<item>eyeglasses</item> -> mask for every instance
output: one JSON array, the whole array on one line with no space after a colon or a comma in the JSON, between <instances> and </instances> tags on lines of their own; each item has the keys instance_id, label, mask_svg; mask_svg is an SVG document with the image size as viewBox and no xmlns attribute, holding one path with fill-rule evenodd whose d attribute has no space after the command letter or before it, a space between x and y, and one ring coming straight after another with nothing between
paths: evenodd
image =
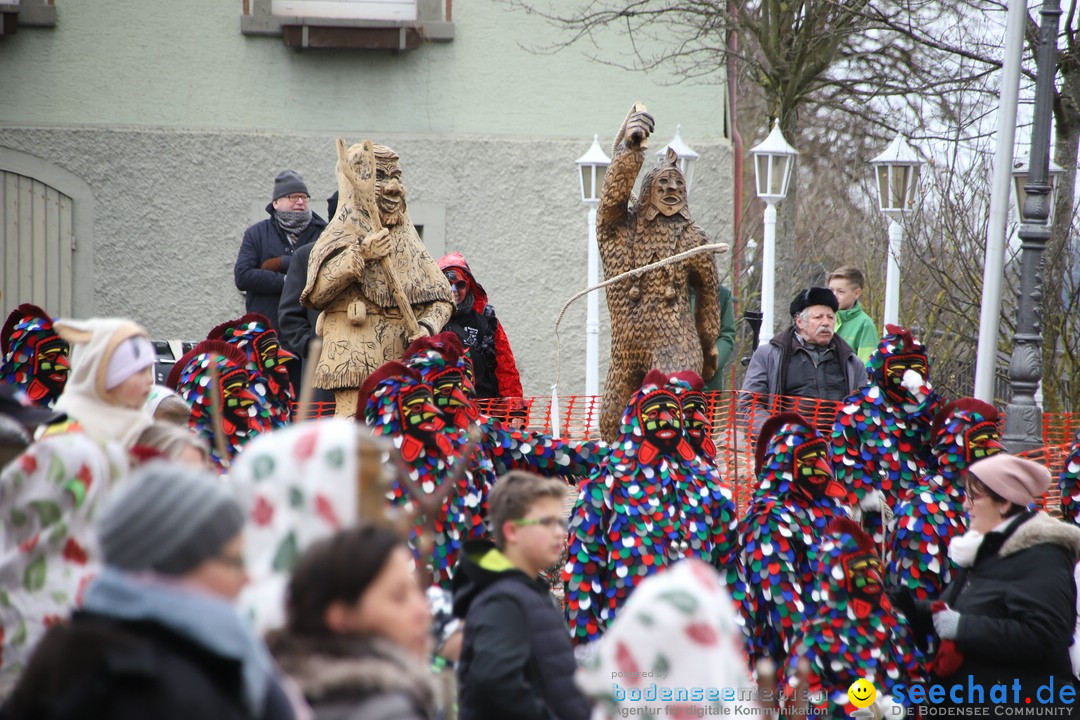
<instances>
[{"instance_id":1,"label":"eyeglasses","mask_svg":"<svg viewBox=\"0 0 1080 720\"><path fill-rule=\"evenodd\" d=\"M288 195L282 197L289 202L295 203L300 202L307 203L309 200L309 196L305 194L297 193Z\"/></svg>"},{"instance_id":2,"label":"eyeglasses","mask_svg":"<svg viewBox=\"0 0 1080 720\"><path fill-rule=\"evenodd\" d=\"M513 520L512 523L518 527L537 525L542 526L547 529L551 529L568 530L568 524L565 518L558 516L549 516L541 518L521 519Z\"/></svg>"}]
</instances>

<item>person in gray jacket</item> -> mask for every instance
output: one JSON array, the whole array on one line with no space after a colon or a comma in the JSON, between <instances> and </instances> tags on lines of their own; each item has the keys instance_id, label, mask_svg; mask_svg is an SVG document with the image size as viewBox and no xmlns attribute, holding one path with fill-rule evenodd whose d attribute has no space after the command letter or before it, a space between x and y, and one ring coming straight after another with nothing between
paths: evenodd
<instances>
[{"instance_id":1,"label":"person in gray jacket","mask_svg":"<svg viewBox=\"0 0 1080 720\"><path fill-rule=\"evenodd\" d=\"M752 415L748 419L755 434L767 416L790 408L773 407L775 401L762 395L798 397L820 400L839 401L868 383L865 366L848 343L835 334L835 317L838 307L836 296L828 288L810 287L799 292L790 305L792 324L753 352L743 383L744 396L740 402L740 413ZM810 418L814 415L812 408L807 412L797 401L792 409Z\"/></svg>"}]
</instances>

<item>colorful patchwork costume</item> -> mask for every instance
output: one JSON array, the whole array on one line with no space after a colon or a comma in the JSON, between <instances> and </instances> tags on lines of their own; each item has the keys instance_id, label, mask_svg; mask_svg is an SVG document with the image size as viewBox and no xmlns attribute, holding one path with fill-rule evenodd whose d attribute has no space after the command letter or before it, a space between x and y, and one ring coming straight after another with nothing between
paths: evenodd
<instances>
[{"instance_id":1,"label":"colorful patchwork costume","mask_svg":"<svg viewBox=\"0 0 1080 720\"><path fill-rule=\"evenodd\" d=\"M1004 451L998 432L999 414L993 406L973 398L964 398L948 404L939 411L933 423L930 466L917 489L899 503L890 527L886 565L886 577L890 587L904 587L918 600L936 600L954 577L955 569L947 554L950 540L967 532L967 515L963 508L965 493L962 481L967 468L975 461Z\"/></svg>"},{"instance_id":2,"label":"colorful patchwork costume","mask_svg":"<svg viewBox=\"0 0 1080 720\"><path fill-rule=\"evenodd\" d=\"M459 428L447 426L443 415L435 404L430 386L422 381L418 372L397 361L386 362L368 376L360 390L358 407L363 408L365 421L375 434L390 439L399 452L411 479L422 492L430 494L445 483L455 482L455 468L461 461L462 451L467 442L467 434ZM419 546L419 538L423 537L424 519L418 512L415 516L410 541L418 561L430 562L434 583L449 590L453 568L457 562L463 539L479 515L482 499L471 472L466 468L444 498L433 521L434 533L430 550ZM418 509L407 488L395 479L389 494L390 502L411 513Z\"/></svg>"},{"instance_id":3,"label":"colorful patchwork costume","mask_svg":"<svg viewBox=\"0 0 1080 720\"><path fill-rule=\"evenodd\" d=\"M694 371L685 371L669 376L669 386L680 400L686 438L694 451L694 457L683 462L682 475L678 494L680 502L680 527L683 533L682 543L685 556L699 558L719 569L730 586L736 581L735 567L738 549L736 530L738 522L737 511L730 488L723 480L715 465L716 448L712 438L707 399L703 393L704 381Z\"/></svg>"},{"instance_id":4,"label":"colorful patchwork costume","mask_svg":"<svg viewBox=\"0 0 1080 720\"><path fill-rule=\"evenodd\" d=\"M1080 430L1078 430L1065 460L1058 480L1060 493L1061 511L1064 519L1080 526Z\"/></svg>"},{"instance_id":5,"label":"colorful patchwork costume","mask_svg":"<svg viewBox=\"0 0 1080 720\"><path fill-rule=\"evenodd\" d=\"M897 613L884 593L881 562L873 541L853 520L838 517L831 522L821 543L816 575L819 581L815 593L819 596L815 612L796 629L791 651L784 665L785 695L797 698L799 687L809 692L816 716L845 720L857 709L848 698L848 688L858 679L865 678L875 686L881 706L887 704L879 698L892 695L893 687L923 680L922 659L915 648L906 619ZM806 715L792 713L780 716L792 720Z\"/></svg>"},{"instance_id":6,"label":"colorful patchwork costume","mask_svg":"<svg viewBox=\"0 0 1080 720\"><path fill-rule=\"evenodd\" d=\"M753 664L766 657L778 667L788 654L795 629L806 618L813 617L818 599L813 595L820 556L820 542L829 523L837 517L847 517L848 511L842 503L847 494L835 480L828 459L828 444L807 420L793 412L772 416L764 423L757 442L755 464L758 485L746 514L739 523L737 534L741 544L737 566L740 586L747 593L741 598L748 636L748 654Z\"/></svg>"},{"instance_id":7,"label":"colorful patchwork costume","mask_svg":"<svg viewBox=\"0 0 1080 720\"><path fill-rule=\"evenodd\" d=\"M253 377L251 391L263 399L269 408L271 428L279 428L289 424L292 417L292 407L295 395L285 362L295 359L294 355L282 348L277 332L266 317L257 313L249 313L239 318L223 323L214 328L207 336L208 340L222 340L243 350L248 359L248 368Z\"/></svg>"},{"instance_id":8,"label":"colorful patchwork costume","mask_svg":"<svg viewBox=\"0 0 1080 720\"><path fill-rule=\"evenodd\" d=\"M623 414L618 434L607 456L580 489L570 520L567 560L563 573L566 614L573 642L580 645L597 639L639 582L680 557L679 495L684 463L694 459L694 451L683 435L681 405L661 372L651 371L638 391L633 394Z\"/></svg>"},{"instance_id":9,"label":"colorful patchwork costume","mask_svg":"<svg viewBox=\"0 0 1080 720\"><path fill-rule=\"evenodd\" d=\"M848 502L859 515L865 514L864 522L879 543L883 538L882 502L892 511L900 498L915 487L927 466L931 424L941 400L929 385L929 363L925 348L909 331L894 325L887 325L885 334L866 366L871 383L848 397L837 414L831 438L831 458L837 479L849 493Z\"/></svg>"},{"instance_id":10,"label":"colorful patchwork costume","mask_svg":"<svg viewBox=\"0 0 1080 720\"><path fill-rule=\"evenodd\" d=\"M179 359L170 371L166 384L192 407L190 427L208 442L212 460L219 469L225 470L240 448L256 435L271 428L269 405L251 390L253 375L249 369L247 355L237 347L220 340L203 340ZM217 394L221 401L222 413L222 431L226 457L222 457L215 439L214 419L211 410L213 399L211 366L216 369L218 380Z\"/></svg>"},{"instance_id":11,"label":"colorful patchwork costume","mask_svg":"<svg viewBox=\"0 0 1080 720\"><path fill-rule=\"evenodd\" d=\"M53 321L43 309L28 303L20 305L9 314L0 333L0 380L16 386L40 407L51 407L64 389L70 368L68 343L58 336L53 327Z\"/></svg>"}]
</instances>

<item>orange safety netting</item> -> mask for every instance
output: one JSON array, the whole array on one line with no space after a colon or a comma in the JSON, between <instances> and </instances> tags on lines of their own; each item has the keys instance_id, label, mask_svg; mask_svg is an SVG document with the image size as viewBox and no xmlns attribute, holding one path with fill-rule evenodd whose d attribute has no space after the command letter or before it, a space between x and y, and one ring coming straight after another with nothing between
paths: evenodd
<instances>
[{"instance_id":1,"label":"orange safety netting","mask_svg":"<svg viewBox=\"0 0 1080 720\"><path fill-rule=\"evenodd\" d=\"M714 441L717 448L716 462L724 478L728 480L740 512L746 508L754 481L754 447L757 431L768 417L779 412L799 412L827 438L831 435L833 422L841 403L807 398L757 394L740 391L706 392L710 406ZM1059 500L1056 480L1073 439L1075 425L1080 419L1080 414L1074 419L1073 413L1044 413L1043 418L1043 435L1045 446L1021 455L1047 466L1055 480L1042 503L1051 512L1059 512ZM549 395L524 398L485 399L476 401L484 413L523 428L552 433L552 399ZM602 398L598 396L559 396L557 402L559 435L575 439L599 439L598 423ZM334 403L312 403L312 418L333 415Z\"/></svg>"}]
</instances>

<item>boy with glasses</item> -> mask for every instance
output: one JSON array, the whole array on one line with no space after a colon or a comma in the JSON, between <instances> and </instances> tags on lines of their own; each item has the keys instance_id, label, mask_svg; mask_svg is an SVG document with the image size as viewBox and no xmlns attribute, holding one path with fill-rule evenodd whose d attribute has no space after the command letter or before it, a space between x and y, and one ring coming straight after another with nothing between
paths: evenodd
<instances>
[{"instance_id":1,"label":"boy with glasses","mask_svg":"<svg viewBox=\"0 0 1080 720\"><path fill-rule=\"evenodd\" d=\"M459 565L453 581L455 615L465 618L464 640L458 667L460 720L502 717L572 720L585 720L590 714L589 703L574 682L575 660L568 633L544 582L537 578L540 571L560 561L567 529L564 508L565 486L561 481L514 470L500 479L489 496L489 522L496 544L477 541L466 545L466 556Z\"/></svg>"}]
</instances>

